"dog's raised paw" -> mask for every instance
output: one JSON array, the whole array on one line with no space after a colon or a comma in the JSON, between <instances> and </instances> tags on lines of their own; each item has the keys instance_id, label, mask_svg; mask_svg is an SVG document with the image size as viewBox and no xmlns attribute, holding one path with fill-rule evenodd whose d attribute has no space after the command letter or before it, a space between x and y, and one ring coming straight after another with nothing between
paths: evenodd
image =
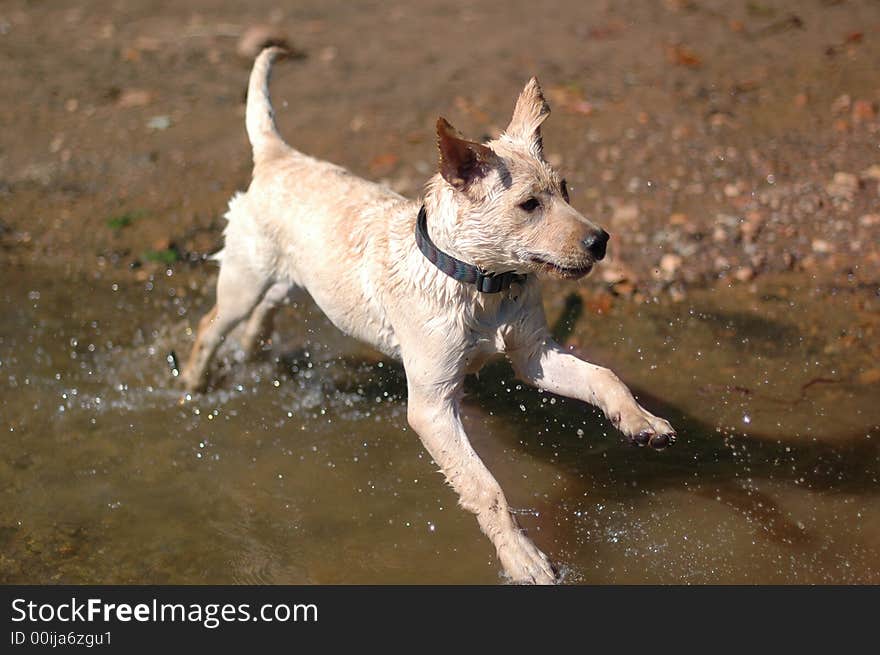
<instances>
[{"instance_id":1,"label":"dog's raised paw","mask_svg":"<svg viewBox=\"0 0 880 655\"><path fill-rule=\"evenodd\" d=\"M636 434L632 440L634 444L641 447L648 446L656 450L662 450L673 445L676 440L676 436L675 432L657 433L651 429L645 429Z\"/></svg>"}]
</instances>

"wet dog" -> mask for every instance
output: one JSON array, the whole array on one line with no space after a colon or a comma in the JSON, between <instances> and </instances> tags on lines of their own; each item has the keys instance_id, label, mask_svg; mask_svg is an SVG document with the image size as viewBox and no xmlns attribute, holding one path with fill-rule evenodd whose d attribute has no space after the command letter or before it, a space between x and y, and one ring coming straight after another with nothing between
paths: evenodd
<instances>
[{"instance_id":1,"label":"wet dog","mask_svg":"<svg viewBox=\"0 0 880 655\"><path fill-rule=\"evenodd\" d=\"M490 356L505 354L520 378L543 389L594 404L633 442L660 449L673 443L676 434L668 422L644 410L612 371L576 358L552 340L543 311L538 278L544 275L573 279L584 277L604 256L609 235L570 206L565 182L544 158L540 128L550 111L536 79L529 80L518 99L509 126L498 138L482 144L464 139L443 119L438 119L439 172L427 183L423 205L289 147L277 132L267 89L272 62L283 51L272 47L259 54L250 77L245 125L253 148L254 170L249 189L230 200L215 306L201 321L193 350L181 377L190 392L205 388L211 358L231 328L246 321L241 345L247 353L271 330L272 312L294 287L303 287L336 326L404 363L408 389L407 418L465 507L476 515L479 525L493 543L506 575L516 583L552 583L557 579L553 566L517 524L500 486L472 448L460 419L459 403L465 374L477 371Z\"/></svg>"}]
</instances>

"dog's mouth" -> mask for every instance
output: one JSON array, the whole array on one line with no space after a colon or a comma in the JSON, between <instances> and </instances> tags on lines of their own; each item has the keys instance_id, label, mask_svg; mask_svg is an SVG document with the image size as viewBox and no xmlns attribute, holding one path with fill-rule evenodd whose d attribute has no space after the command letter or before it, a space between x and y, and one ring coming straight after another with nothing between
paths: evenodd
<instances>
[{"instance_id":1,"label":"dog's mouth","mask_svg":"<svg viewBox=\"0 0 880 655\"><path fill-rule=\"evenodd\" d=\"M584 277L592 270L593 262L585 262L575 267L567 266L563 266L546 260L540 257L532 256L531 261L539 265L542 271L547 273L552 276L564 279L578 279Z\"/></svg>"}]
</instances>

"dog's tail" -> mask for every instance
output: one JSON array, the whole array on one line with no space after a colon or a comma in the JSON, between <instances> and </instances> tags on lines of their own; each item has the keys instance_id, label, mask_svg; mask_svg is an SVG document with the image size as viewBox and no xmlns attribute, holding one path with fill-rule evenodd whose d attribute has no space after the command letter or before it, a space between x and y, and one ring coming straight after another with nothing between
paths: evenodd
<instances>
[{"instance_id":1,"label":"dog's tail","mask_svg":"<svg viewBox=\"0 0 880 655\"><path fill-rule=\"evenodd\" d=\"M246 110L246 130L253 149L254 163L288 151L288 147L277 130L269 93L269 83L272 65L276 58L287 56L288 52L284 47L272 46L262 50L256 59L249 80Z\"/></svg>"}]
</instances>

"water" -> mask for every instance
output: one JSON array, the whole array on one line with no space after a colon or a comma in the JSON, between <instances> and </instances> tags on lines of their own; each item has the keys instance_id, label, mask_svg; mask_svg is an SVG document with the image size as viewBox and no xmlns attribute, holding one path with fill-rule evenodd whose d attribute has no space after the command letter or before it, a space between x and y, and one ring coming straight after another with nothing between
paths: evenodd
<instances>
[{"instance_id":1,"label":"water","mask_svg":"<svg viewBox=\"0 0 880 655\"><path fill-rule=\"evenodd\" d=\"M46 270L5 268L0 296L0 426L4 444L0 465L0 583L501 583L492 547L446 485L405 421L405 380L400 367L339 334L306 299L283 311L276 343L255 363L237 364L235 348L226 348L213 392L187 400L175 387L165 359L170 349L185 357L192 339L188 329L211 304L210 280L205 268L139 282L105 273L86 279ZM470 436L538 544L561 565L566 582L593 583L880 583L880 527L877 382L870 382L876 359L876 299L845 289L818 298L812 290L793 294L770 280L754 293L744 288L696 293L678 305L617 303L597 313L568 287L555 287L547 306L560 339L619 371L649 407L672 421L682 434L675 448L662 453L628 447L590 407L520 386L506 365L494 363L469 383L464 412Z\"/></svg>"}]
</instances>

